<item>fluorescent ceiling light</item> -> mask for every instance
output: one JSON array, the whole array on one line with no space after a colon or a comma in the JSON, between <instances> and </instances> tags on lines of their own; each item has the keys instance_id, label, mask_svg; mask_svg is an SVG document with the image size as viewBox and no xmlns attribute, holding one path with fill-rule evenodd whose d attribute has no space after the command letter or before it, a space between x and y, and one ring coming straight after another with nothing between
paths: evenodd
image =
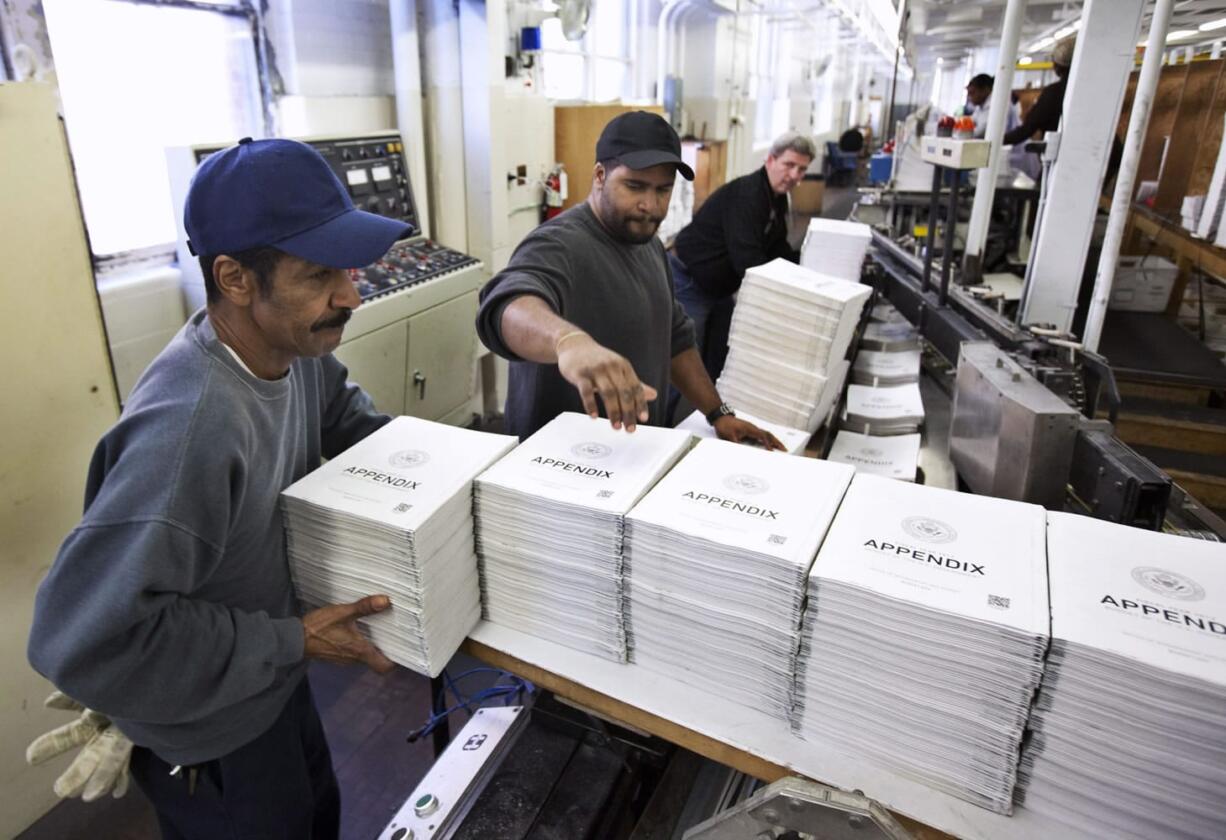
<instances>
[{"instance_id":1,"label":"fluorescent ceiling light","mask_svg":"<svg viewBox=\"0 0 1226 840\"><path fill-rule=\"evenodd\" d=\"M1056 31L1053 36L1057 41L1073 34L1077 31L1077 28L1073 26L1067 26Z\"/></svg>"},{"instance_id":2,"label":"fluorescent ceiling light","mask_svg":"<svg viewBox=\"0 0 1226 840\"><path fill-rule=\"evenodd\" d=\"M1198 28L1198 30L1203 32L1212 31L1226 27L1226 18L1223 18L1202 24Z\"/></svg>"},{"instance_id":3,"label":"fluorescent ceiling light","mask_svg":"<svg viewBox=\"0 0 1226 840\"><path fill-rule=\"evenodd\" d=\"M1044 50L1055 43L1055 39L1049 36L1037 42L1031 46L1030 52L1039 52Z\"/></svg>"},{"instance_id":4,"label":"fluorescent ceiling light","mask_svg":"<svg viewBox=\"0 0 1226 840\"><path fill-rule=\"evenodd\" d=\"M1195 30L1176 30L1178 31L1169 32L1165 40L1169 43L1169 42L1195 36L1199 33Z\"/></svg>"},{"instance_id":5,"label":"fluorescent ceiling light","mask_svg":"<svg viewBox=\"0 0 1226 840\"><path fill-rule=\"evenodd\" d=\"M1021 56L1018 60L1018 65L1028 65L1032 63L1032 60L1031 56Z\"/></svg>"}]
</instances>

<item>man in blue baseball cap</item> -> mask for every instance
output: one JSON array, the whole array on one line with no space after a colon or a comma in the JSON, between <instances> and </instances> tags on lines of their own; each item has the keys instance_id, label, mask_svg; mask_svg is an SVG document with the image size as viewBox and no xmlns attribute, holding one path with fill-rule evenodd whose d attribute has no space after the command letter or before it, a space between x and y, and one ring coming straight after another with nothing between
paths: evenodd
<instances>
[{"instance_id":1,"label":"man in blue baseball cap","mask_svg":"<svg viewBox=\"0 0 1226 840\"><path fill-rule=\"evenodd\" d=\"M382 594L301 614L290 580L278 496L285 487L389 421L332 356L349 316L361 301L345 269L370 264L408 231L402 223L357 210L327 163L309 146L288 140L245 140L208 158L197 171L185 206L185 227L203 270L208 300L140 377L117 424L101 439L89 467L83 519L66 539L37 597L28 653L31 663L63 692L96 712L90 725L108 737L82 751L83 765L56 792L91 797L125 786L127 750L131 749L131 774L155 806L165 838L337 837L340 800L328 748L305 674L308 659L362 663L382 673L394 666L357 631L355 620L390 606Z\"/></svg>"},{"instance_id":2,"label":"man in blue baseball cap","mask_svg":"<svg viewBox=\"0 0 1226 840\"><path fill-rule=\"evenodd\" d=\"M563 411L585 412L594 417L602 411L614 427L632 432L638 424L668 425L663 396L671 383L702 412L722 440L752 441L772 450L784 448L773 435L739 418L721 399L696 350L693 324L675 297L673 277L656 231L667 212L676 174L692 181L694 173L680 157L681 145L675 130L661 117L641 110L618 115L605 126L598 141L589 199L537 228L520 243L506 268L490 280L482 291L476 327L485 346L511 362L505 415L507 430L525 439Z\"/></svg>"}]
</instances>

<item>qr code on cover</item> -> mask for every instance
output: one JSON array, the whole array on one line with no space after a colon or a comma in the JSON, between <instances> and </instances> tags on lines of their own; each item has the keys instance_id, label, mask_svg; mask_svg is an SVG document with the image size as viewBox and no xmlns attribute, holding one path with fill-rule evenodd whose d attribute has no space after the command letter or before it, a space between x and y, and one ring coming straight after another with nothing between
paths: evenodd
<instances>
[{"instance_id":1,"label":"qr code on cover","mask_svg":"<svg viewBox=\"0 0 1226 840\"><path fill-rule=\"evenodd\" d=\"M785 536L773 534L768 537L768 543L776 545L784 545L788 539Z\"/></svg>"},{"instance_id":2,"label":"qr code on cover","mask_svg":"<svg viewBox=\"0 0 1226 840\"><path fill-rule=\"evenodd\" d=\"M408 512L412 507L412 505L407 503L401 503L396 505L394 509L394 513L402 514Z\"/></svg>"},{"instance_id":3,"label":"qr code on cover","mask_svg":"<svg viewBox=\"0 0 1226 840\"><path fill-rule=\"evenodd\" d=\"M610 498L614 495L614 491L610 490L600 490L597 494L597 498L605 499Z\"/></svg>"},{"instance_id":4,"label":"qr code on cover","mask_svg":"<svg viewBox=\"0 0 1226 840\"><path fill-rule=\"evenodd\" d=\"M1006 597L988 594L988 605L1002 609L1008 609L1010 605L1010 599Z\"/></svg>"}]
</instances>

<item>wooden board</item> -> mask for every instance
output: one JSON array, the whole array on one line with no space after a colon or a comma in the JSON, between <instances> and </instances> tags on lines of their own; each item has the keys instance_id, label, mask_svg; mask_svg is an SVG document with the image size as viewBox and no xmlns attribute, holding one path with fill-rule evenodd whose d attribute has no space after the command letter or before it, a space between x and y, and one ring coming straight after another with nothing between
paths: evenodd
<instances>
[{"instance_id":1,"label":"wooden board","mask_svg":"<svg viewBox=\"0 0 1226 840\"><path fill-rule=\"evenodd\" d=\"M1184 197L1189 194L1188 188L1207 128L1206 122L1210 116L1210 108L1223 75L1224 60L1197 62L1186 67L1186 82L1182 86L1170 133L1170 140L1154 206L1156 213L1168 218L1178 218Z\"/></svg>"},{"instance_id":2,"label":"wooden board","mask_svg":"<svg viewBox=\"0 0 1226 840\"><path fill-rule=\"evenodd\" d=\"M564 164L568 177L568 197L563 203L563 208L569 208L585 200L590 192L592 173L595 162L595 147L601 132L609 121L620 114L635 110L643 110L662 115L664 110L659 106L586 105L557 105L554 110L555 152L558 161Z\"/></svg>"},{"instance_id":3,"label":"wooden board","mask_svg":"<svg viewBox=\"0 0 1226 840\"><path fill-rule=\"evenodd\" d=\"M711 194L726 182L727 170L727 143L723 141L684 141L683 146L683 156L688 162L690 155L686 152L685 147L692 146L693 168L695 172L693 210L695 214Z\"/></svg>"},{"instance_id":4,"label":"wooden board","mask_svg":"<svg viewBox=\"0 0 1226 840\"><path fill-rule=\"evenodd\" d=\"M1219 80L1212 99L1208 104L1205 117L1205 123L1197 140L1194 166L1187 186L1186 195L1204 195L1208 193L1223 136L1224 119L1226 121L1226 69L1222 76Z\"/></svg>"},{"instance_id":5,"label":"wooden board","mask_svg":"<svg viewBox=\"0 0 1226 840\"><path fill-rule=\"evenodd\" d=\"M1182 88L1186 80L1189 65L1163 68L1159 81L1142 150L1136 181L1138 185L1144 181L1152 181L1158 179L1166 138L1171 134L1177 112Z\"/></svg>"}]
</instances>

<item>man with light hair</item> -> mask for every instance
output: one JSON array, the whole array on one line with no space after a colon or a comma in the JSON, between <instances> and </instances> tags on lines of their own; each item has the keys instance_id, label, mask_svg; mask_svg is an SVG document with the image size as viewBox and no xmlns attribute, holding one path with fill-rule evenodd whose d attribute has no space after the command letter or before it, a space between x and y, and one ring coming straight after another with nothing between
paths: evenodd
<instances>
[{"instance_id":1,"label":"man with light hair","mask_svg":"<svg viewBox=\"0 0 1226 840\"><path fill-rule=\"evenodd\" d=\"M678 299L694 323L697 346L712 380L719 377L727 354L727 343L735 297L747 269L781 257L797 263L800 255L788 243L788 194L801 180L817 153L812 138L791 130L773 141L762 168L724 184L705 201L690 223L678 235L669 256ZM679 398L674 390L670 397L670 416Z\"/></svg>"}]
</instances>

